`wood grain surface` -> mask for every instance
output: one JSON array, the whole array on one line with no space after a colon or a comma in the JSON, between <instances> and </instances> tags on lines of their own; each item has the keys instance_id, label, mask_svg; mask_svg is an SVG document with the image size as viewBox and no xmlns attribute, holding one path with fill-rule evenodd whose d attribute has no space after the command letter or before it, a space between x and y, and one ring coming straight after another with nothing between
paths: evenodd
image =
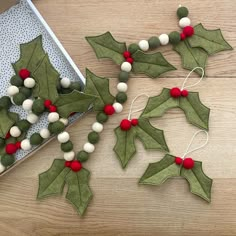
<instances>
[{"instance_id":1,"label":"wood grain surface","mask_svg":"<svg viewBox=\"0 0 236 236\"><path fill-rule=\"evenodd\" d=\"M170 63L176 66L178 70L167 74L156 80L149 79L142 76L132 77L129 82L129 99L125 106L124 111L110 120L105 126L105 130L95 152L86 166L91 172L91 187L94 193L94 197L84 217L80 218L70 204L62 197L49 198L42 201L36 201L38 174L48 169L54 158L62 156L57 141L53 140L30 158L4 176L0 180L0 236L22 236L35 235L39 236L56 235L109 235L206 236L236 236L236 89L236 51L223 52L209 58L207 70L207 78L192 90L199 91L202 102L211 108L210 127L210 141L206 147L192 154L192 158L203 161L204 171L214 179L211 204L206 203L189 192L189 187L186 181L182 179L173 179L168 181L160 187L141 186L136 183L149 163L158 161L163 157L163 153L152 151L145 151L141 143L137 142L138 153L129 164L128 169L122 170L120 164L112 150L115 143L113 130L128 113L130 103L135 96L143 92L151 96L158 95L163 87L169 87L180 86L188 71L181 69L180 57L171 49L171 45L160 49L164 54ZM108 60L97 60L94 53L84 38L89 35L97 35L110 30L118 41L134 42L177 29L176 9L180 2L176 0L167 1L163 0L141 0L137 1L117 0L34 0L35 4L84 74L86 66L99 76L106 76L111 78L111 90L115 93L119 68ZM200 22L209 29L221 28L226 39L235 49L236 43L236 1L228 0L209 0L199 1L180 1L189 8L193 25ZM168 144L172 153L180 156L185 150L191 137L198 129L187 123L184 115L180 110L176 109L167 112L161 119L152 119L151 124L164 130ZM81 149L96 115L91 113L68 129L77 150ZM0 0L0 10L4 9L12 1ZM135 104L136 108L141 108L145 103L145 97ZM203 142L203 136L198 139ZM191 80L196 81L197 77Z\"/></svg>"}]
</instances>

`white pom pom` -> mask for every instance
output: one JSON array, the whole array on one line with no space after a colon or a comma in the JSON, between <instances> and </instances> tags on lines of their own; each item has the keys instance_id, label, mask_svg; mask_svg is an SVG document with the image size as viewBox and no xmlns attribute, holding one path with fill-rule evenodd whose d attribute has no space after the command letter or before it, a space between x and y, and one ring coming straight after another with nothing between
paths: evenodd
<instances>
[{"instance_id":1,"label":"white pom pom","mask_svg":"<svg viewBox=\"0 0 236 236\"><path fill-rule=\"evenodd\" d=\"M65 131L61 133L57 136L58 141L61 143L65 143L69 141L70 137L69 133Z\"/></svg>"},{"instance_id":2,"label":"white pom pom","mask_svg":"<svg viewBox=\"0 0 236 236\"><path fill-rule=\"evenodd\" d=\"M123 82L120 82L119 84L118 82L117 89L119 92L126 92L128 88L127 84Z\"/></svg>"},{"instance_id":3,"label":"white pom pom","mask_svg":"<svg viewBox=\"0 0 236 236\"><path fill-rule=\"evenodd\" d=\"M23 102L22 107L25 111L31 111L32 109L33 104L33 100L29 99L27 99Z\"/></svg>"},{"instance_id":4,"label":"white pom pom","mask_svg":"<svg viewBox=\"0 0 236 236\"><path fill-rule=\"evenodd\" d=\"M73 151L69 151L71 152L65 152L64 155L64 159L67 161L72 161L73 160L75 156L75 152Z\"/></svg>"},{"instance_id":5,"label":"white pom pom","mask_svg":"<svg viewBox=\"0 0 236 236\"><path fill-rule=\"evenodd\" d=\"M71 82L69 78L65 77L61 79L60 83L63 88L69 88L71 84Z\"/></svg>"},{"instance_id":6,"label":"white pom pom","mask_svg":"<svg viewBox=\"0 0 236 236\"><path fill-rule=\"evenodd\" d=\"M16 138L20 136L21 135L21 131L20 130L17 126L13 126L12 128L11 126L10 133L11 136Z\"/></svg>"},{"instance_id":7,"label":"white pom pom","mask_svg":"<svg viewBox=\"0 0 236 236\"><path fill-rule=\"evenodd\" d=\"M121 104L117 102L113 104L113 106L115 110L116 113L119 113L123 111L123 107L122 104Z\"/></svg>"},{"instance_id":8,"label":"white pom pom","mask_svg":"<svg viewBox=\"0 0 236 236\"><path fill-rule=\"evenodd\" d=\"M19 88L15 86L10 86L9 88L8 86L7 92L8 96L13 96L18 93L19 93Z\"/></svg>"},{"instance_id":9,"label":"white pom pom","mask_svg":"<svg viewBox=\"0 0 236 236\"><path fill-rule=\"evenodd\" d=\"M128 62L123 62L121 65L121 70L126 72L130 72L132 68L131 64Z\"/></svg>"},{"instance_id":10,"label":"white pom pom","mask_svg":"<svg viewBox=\"0 0 236 236\"><path fill-rule=\"evenodd\" d=\"M39 135L40 133L40 136L44 139L48 139L50 137L50 133L48 129L47 128L43 128L42 130L41 128Z\"/></svg>"},{"instance_id":11,"label":"white pom pom","mask_svg":"<svg viewBox=\"0 0 236 236\"><path fill-rule=\"evenodd\" d=\"M179 25L182 29L183 28L187 26L191 25L191 21L188 17L184 17L180 19L179 21Z\"/></svg>"},{"instance_id":12,"label":"white pom pom","mask_svg":"<svg viewBox=\"0 0 236 236\"><path fill-rule=\"evenodd\" d=\"M51 123L58 121L59 119L60 118L58 113L56 112L52 112L48 114L48 121Z\"/></svg>"},{"instance_id":13,"label":"white pom pom","mask_svg":"<svg viewBox=\"0 0 236 236\"><path fill-rule=\"evenodd\" d=\"M34 124L38 122L39 118L38 116L33 113L29 113L27 116L27 121L31 123L32 124Z\"/></svg>"},{"instance_id":14,"label":"white pom pom","mask_svg":"<svg viewBox=\"0 0 236 236\"><path fill-rule=\"evenodd\" d=\"M60 121L66 126L67 126L69 122L68 119L64 118L60 118L59 121Z\"/></svg>"},{"instance_id":15,"label":"white pom pom","mask_svg":"<svg viewBox=\"0 0 236 236\"><path fill-rule=\"evenodd\" d=\"M25 139L21 141L21 149L25 151L29 151L32 147L29 140L27 139Z\"/></svg>"},{"instance_id":16,"label":"white pom pom","mask_svg":"<svg viewBox=\"0 0 236 236\"><path fill-rule=\"evenodd\" d=\"M95 122L94 124L93 122L92 129L92 130L98 133L99 133L103 131L103 125L101 123L97 122Z\"/></svg>"},{"instance_id":17,"label":"white pom pom","mask_svg":"<svg viewBox=\"0 0 236 236\"><path fill-rule=\"evenodd\" d=\"M24 86L27 88L33 88L35 85L36 84L34 79L29 77L30 78L26 78L24 81Z\"/></svg>"},{"instance_id":18,"label":"white pom pom","mask_svg":"<svg viewBox=\"0 0 236 236\"><path fill-rule=\"evenodd\" d=\"M147 40L141 40L138 45L139 45L139 48L143 51L148 51L149 49L149 44Z\"/></svg>"},{"instance_id":19,"label":"white pom pom","mask_svg":"<svg viewBox=\"0 0 236 236\"><path fill-rule=\"evenodd\" d=\"M94 152L95 148L96 147L92 144L88 142L89 143L85 143L83 147L84 151L88 153L90 153Z\"/></svg>"},{"instance_id":20,"label":"white pom pom","mask_svg":"<svg viewBox=\"0 0 236 236\"><path fill-rule=\"evenodd\" d=\"M166 34L162 34L159 36L160 44L163 45L167 45L169 42L169 36Z\"/></svg>"},{"instance_id":21,"label":"white pom pom","mask_svg":"<svg viewBox=\"0 0 236 236\"><path fill-rule=\"evenodd\" d=\"M0 173L1 173L5 171L5 167L0 163Z\"/></svg>"}]
</instances>

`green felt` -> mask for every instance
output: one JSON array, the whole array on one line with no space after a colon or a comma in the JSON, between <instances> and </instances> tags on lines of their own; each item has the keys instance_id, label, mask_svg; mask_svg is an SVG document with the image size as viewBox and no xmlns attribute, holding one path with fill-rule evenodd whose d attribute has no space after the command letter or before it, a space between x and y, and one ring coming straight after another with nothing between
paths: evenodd
<instances>
[{"instance_id":1,"label":"green felt","mask_svg":"<svg viewBox=\"0 0 236 236\"><path fill-rule=\"evenodd\" d=\"M77 160L79 160L81 162L86 162L88 159L89 158L89 154L88 153L84 151L79 151L81 152L78 152L77 156Z\"/></svg>"},{"instance_id":2,"label":"green felt","mask_svg":"<svg viewBox=\"0 0 236 236\"><path fill-rule=\"evenodd\" d=\"M179 43L181 39L180 34L179 32L175 31L174 31L170 33L169 36L169 40L171 44L175 44Z\"/></svg>"},{"instance_id":3,"label":"green felt","mask_svg":"<svg viewBox=\"0 0 236 236\"><path fill-rule=\"evenodd\" d=\"M8 109L9 109L12 103L11 102L10 97L6 96L4 96L0 98L0 110L1 108Z\"/></svg>"},{"instance_id":4,"label":"green felt","mask_svg":"<svg viewBox=\"0 0 236 236\"><path fill-rule=\"evenodd\" d=\"M108 104L113 104L114 100L114 98L111 94L109 88L109 80L106 78L102 78L97 76L87 69L86 70L86 84L84 92L89 95L95 96L96 99L93 104L93 108L95 111L99 111L103 110L104 106Z\"/></svg>"},{"instance_id":5,"label":"green felt","mask_svg":"<svg viewBox=\"0 0 236 236\"><path fill-rule=\"evenodd\" d=\"M54 134L58 134L62 132L63 130L64 132L65 127L64 123L63 123L60 121L55 121L57 122L53 122L51 126L49 128L50 133Z\"/></svg>"},{"instance_id":6,"label":"green felt","mask_svg":"<svg viewBox=\"0 0 236 236\"><path fill-rule=\"evenodd\" d=\"M29 98L32 94L32 90L30 88L22 87L20 89L19 87L19 92L24 94L26 97L27 98Z\"/></svg>"},{"instance_id":7,"label":"green felt","mask_svg":"<svg viewBox=\"0 0 236 236\"><path fill-rule=\"evenodd\" d=\"M107 116L104 112L100 112L96 115L96 119L98 122L103 124L104 123L108 120L108 114Z\"/></svg>"},{"instance_id":8,"label":"green felt","mask_svg":"<svg viewBox=\"0 0 236 236\"><path fill-rule=\"evenodd\" d=\"M16 126L23 132L27 131L30 127L31 125L28 121L23 119L24 120L20 120L16 122Z\"/></svg>"},{"instance_id":9,"label":"green felt","mask_svg":"<svg viewBox=\"0 0 236 236\"><path fill-rule=\"evenodd\" d=\"M94 144L98 143L99 139L99 134L97 132L93 131L89 133L88 136L88 141L93 144Z\"/></svg>"},{"instance_id":10,"label":"green felt","mask_svg":"<svg viewBox=\"0 0 236 236\"><path fill-rule=\"evenodd\" d=\"M139 50L139 46L135 43L133 43L128 46L128 51L132 54Z\"/></svg>"},{"instance_id":11,"label":"green felt","mask_svg":"<svg viewBox=\"0 0 236 236\"><path fill-rule=\"evenodd\" d=\"M7 167L11 165L15 162L15 158L14 155L3 154L5 155L1 156L1 164L6 167Z\"/></svg>"},{"instance_id":12,"label":"green felt","mask_svg":"<svg viewBox=\"0 0 236 236\"><path fill-rule=\"evenodd\" d=\"M126 51L126 47L125 43L121 43L115 40L111 34L110 32L107 32L103 34L102 35L90 37L86 37L86 39L95 51L97 58L108 58L112 59L115 63L119 65L124 61L123 52Z\"/></svg>"},{"instance_id":13,"label":"green felt","mask_svg":"<svg viewBox=\"0 0 236 236\"><path fill-rule=\"evenodd\" d=\"M126 102L127 100L127 96L125 92L118 92L116 96L116 101L122 104Z\"/></svg>"},{"instance_id":14,"label":"green felt","mask_svg":"<svg viewBox=\"0 0 236 236\"><path fill-rule=\"evenodd\" d=\"M205 50L208 54L208 55L212 55L221 51L227 50L231 50L233 49L227 42L224 38L220 29L213 30L209 30L205 29L201 23L194 27L194 35L191 37L190 37L188 41L192 48L201 48Z\"/></svg>"},{"instance_id":15,"label":"green felt","mask_svg":"<svg viewBox=\"0 0 236 236\"><path fill-rule=\"evenodd\" d=\"M34 100L32 108L32 112L37 115L38 115L42 114L45 110L44 101L43 99L38 99Z\"/></svg>"},{"instance_id":16,"label":"green felt","mask_svg":"<svg viewBox=\"0 0 236 236\"><path fill-rule=\"evenodd\" d=\"M132 65L132 69L135 74L140 73L144 74L152 78L156 78L160 76L162 74L169 71L176 70L176 68L166 61L166 60L160 52L155 53L151 54L145 54L145 53L141 51L136 51L132 56L134 60L134 62Z\"/></svg>"},{"instance_id":17,"label":"green felt","mask_svg":"<svg viewBox=\"0 0 236 236\"><path fill-rule=\"evenodd\" d=\"M66 195L66 199L74 206L80 215L83 215L92 197L92 193L90 188L88 184L89 180L89 175L90 175L89 171L83 168L80 171L76 172L71 171L67 174L65 179L66 183L68 186L68 190Z\"/></svg>"},{"instance_id":18,"label":"green felt","mask_svg":"<svg viewBox=\"0 0 236 236\"><path fill-rule=\"evenodd\" d=\"M118 76L119 82L125 82L126 83L128 81L129 77L129 73L125 71L121 71L119 74L119 78Z\"/></svg>"},{"instance_id":19,"label":"green felt","mask_svg":"<svg viewBox=\"0 0 236 236\"><path fill-rule=\"evenodd\" d=\"M154 36L148 39L149 47L151 50L154 49L156 49L159 45L160 47L160 41L158 37Z\"/></svg>"},{"instance_id":20,"label":"green felt","mask_svg":"<svg viewBox=\"0 0 236 236\"><path fill-rule=\"evenodd\" d=\"M0 148L5 146L5 139L4 138L0 138Z\"/></svg>"},{"instance_id":21,"label":"green felt","mask_svg":"<svg viewBox=\"0 0 236 236\"><path fill-rule=\"evenodd\" d=\"M181 168L181 176L185 178L188 182L190 186L190 191L194 194L200 197L209 202L211 201L211 195L212 179L211 179L207 176L205 174L202 169L202 162L196 161L195 162L194 167L191 169L187 169Z\"/></svg>"},{"instance_id":22,"label":"green felt","mask_svg":"<svg viewBox=\"0 0 236 236\"><path fill-rule=\"evenodd\" d=\"M187 8L182 6L183 7L179 7L177 10L177 15L179 19L184 18L182 17L187 17L189 12L188 13L188 9Z\"/></svg>"},{"instance_id":23,"label":"green felt","mask_svg":"<svg viewBox=\"0 0 236 236\"><path fill-rule=\"evenodd\" d=\"M13 102L17 105L19 106L23 104L21 103L25 102L23 101L26 100L26 96L22 93L16 93L18 94L13 95Z\"/></svg>"},{"instance_id":24,"label":"green felt","mask_svg":"<svg viewBox=\"0 0 236 236\"><path fill-rule=\"evenodd\" d=\"M39 145L43 142L43 138L41 137L39 133L35 133L31 135L30 140L31 145Z\"/></svg>"},{"instance_id":25,"label":"green felt","mask_svg":"<svg viewBox=\"0 0 236 236\"><path fill-rule=\"evenodd\" d=\"M61 150L64 152L69 152L73 150L73 144L69 139L69 141L65 143L61 143Z\"/></svg>"},{"instance_id":26,"label":"green felt","mask_svg":"<svg viewBox=\"0 0 236 236\"><path fill-rule=\"evenodd\" d=\"M39 185L37 197L39 199L52 195L59 194L61 194L65 184L65 179L66 175L70 172L70 168L65 167L64 162L65 164L65 161L60 159L55 159L53 162L52 166L48 170L44 172L39 175Z\"/></svg>"},{"instance_id":27,"label":"green felt","mask_svg":"<svg viewBox=\"0 0 236 236\"><path fill-rule=\"evenodd\" d=\"M68 94L63 94L59 95L59 97L55 104L57 107L57 111L61 117L67 118L71 113L76 112L86 112L95 99L95 96L86 94L78 91L76 90L74 90L74 91Z\"/></svg>"},{"instance_id":28,"label":"green felt","mask_svg":"<svg viewBox=\"0 0 236 236\"><path fill-rule=\"evenodd\" d=\"M61 88L60 91L61 94L68 94L72 92L73 90L70 88Z\"/></svg>"},{"instance_id":29,"label":"green felt","mask_svg":"<svg viewBox=\"0 0 236 236\"><path fill-rule=\"evenodd\" d=\"M72 82L70 86L70 89L73 90L81 91L81 87L80 82L76 81L74 82Z\"/></svg>"},{"instance_id":30,"label":"green felt","mask_svg":"<svg viewBox=\"0 0 236 236\"><path fill-rule=\"evenodd\" d=\"M11 85L13 85L19 87L23 85L23 81L18 75L14 75L11 79L10 81Z\"/></svg>"}]
</instances>

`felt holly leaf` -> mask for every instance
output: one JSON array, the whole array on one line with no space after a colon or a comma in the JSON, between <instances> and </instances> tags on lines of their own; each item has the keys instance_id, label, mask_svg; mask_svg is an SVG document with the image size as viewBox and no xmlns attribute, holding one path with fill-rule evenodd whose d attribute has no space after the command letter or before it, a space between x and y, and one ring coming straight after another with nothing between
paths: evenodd
<instances>
[{"instance_id":1,"label":"felt holly leaf","mask_svg":"<svg viewBox=\"0 0 236 236\"><path fill-rule=\"evenodd\" d=\"M75 90L74 91L68 94L64 94L60 95L59 96L58 100L55 102L56 108L57 106L57 111L61 117L67 118L71 113L76 112L84 112L88 110L90 105L92 104L96 97L79 92Z\"/></svg>"},{"instance_id":2,"label":"felt holly leaf","mask_svg":"<svg viewBox=\"0 0 236 236\"><path fill-rule=\"evenodd\" d=\"M126 44L124 43L119 42L115 40L110 32L107 32L103 34L102 35L90 37L86 37L86 39L95 51L97 58L108 58L112 59L115 63L119 65L124 61L123 52L126 51Z\"/></svg>"},{"instance_id":3,"label":"felt holly leaf","mask_svg":"<svg viewBox=\"0 0 236 236\"><path fill-rule=\"evenodd\" d=\"M42 43L42 35L39 36L30 42L23 44L20 45L20 58L17 62L12 64L16 74L23 68L27 68L31 73L33 73L41 63L45 56L46 55L43 48Z\"/></svg>"},{"instance_id":4,"label":"felt holly leaf","mask_svg":"<svg viewBox=\"0 0 236 236\"><path fill-rule=\"evenodd\" d=\"M202 104L199 98L199 94L196 92L189 92L188 96L186 97L175 98L171 97L170 93L170 89L164 88L159 96L151 97L149 99L146 107L140 117L147 118L160 117L167 111L172 108L179 108L184 111L186 117L189 122L190 123L200 128L208 130L210 109L206 107L206 106Z\"/></svg>"},{"instance_id":5,"label":"felt holly leaf","mask_svg":"<svg viewBox=\"0 0 236 236\"><path fill-rule=\"evenodd\" d=\"M36 70L33 74L33 76L36 81L36 86L37 87L33 88L34 95L46 100L48 99L52 101L53 104L58 98L57 86L59 79L59 74L54 68L50 62L48 55L43 59L43 60L39 67Z\"/></svg>"},{"instance_id":6,"label":"felt holly leaf","mask_svg":"<svg viewBox=\"0 0 236 236\"><path fill-rule=\"evenodd\" d=\"M71 171L69 174L68 173L65 180L68 186L68 191L66 195L66 198L70 201L72 205L74 205L80 215L83 215L92 197L92 193L88 184L89 180L89 175L90 175L89 171L83 168L80 171L76 172Z\"/></svg>"},{"instance_id":7,"label":"felt holly leaf","mask_svg":"<svg viewBox=\"0 0 236 236\"><path fill-rule=\"evenodd\" d=\"M209 30L205 29L201 23L194 27L194 35L188 39L189 43L190 44L192 48L201 48L205 50L208 54L208 55L212 55L221 51L228 50L232 50L232 48L227 42L224 38L220 29L213 30Z\"/></svg>"},{"instance_id":8,"label":"felt holly leaf","mask_svg":"<svg viewBox=\"0 0 236 236\"><path fill-rule=\"evenodd\" d=\"M134 155L136 152L135 140L138 139L142 142L145 148L150 150L153 149L157 150L168 151L168 148L166 143L165 140L163 131L156 128L151 125L147 119L142 119L142 118L138 120L138 124L139 125L131 127L132 128L127 131L122 130L119 125L115 130L115 132L117 140L114 150L121 163L121 164L124 169L128 163Z\"/></svg>"},{"instance_id":9,"label":"felt holly leaf","mask_svg":"<svg viewBox=\"0 0 236 236\"><path fill-rule=\"evenodd\" d=\"M176 68L172 65L166 61L166 60L160 52L155 53L151 54L146 54L143 52L139 50L133 54L132 57L134 60L133 64L132 65L132 71L135 73L142 73L152 78L156 78L160 76L162 74L169 71L176 70Z\"/></svg>"},{"instance_id":10,"label":"felt holly leaf","mask_svg":"<svg viewBox=\"0 0 236 236\"><path fill-rule=\"evenodd\" d=\"M160 185L166 181L167 179L181 175L180 174L180 166L175 163L175 157L171 155L167 154L166 154L163 159L155 163L150 163L148 167L145 172L141 178L139 182L141 184L156 185Z\"/></svg>"},{"instance_id":11,"label":"felt holly leaf","mask_svg":"<svg viewBox=\"0 0 236 236\"><path fill-rule=\"evenodd\" d=\"M202 169L202 162L196 161L194 163L194 167L191 169L189 169L181 168L181 176L185 178L188 182L190 186L190 191L194 194L200 197L209 202L211 201L211 195L212 179L211 179L207 176L205 174Z\"/></svg>"},{"instance_id":12,"label":"felt holly leaf","mask_svg":"<svg viewBox=\"0 0 236 236\"><path fill-rule=\"evenodd\" d=\"M39 186L37 198L43 198L51 195L60 194L62 193L65 183L65 179L66 175L70 172L70 168L65 167L65 161L60 159L55 159L50 169L39 175Z\"/></svg>"},{"instance_id":13,"label":"felt holly leaf","mask_svg":"<svg viewBox=\"0 0 236 236\"><path fill-rule=\"evenodd\" d=\"M93 108L96 112L97 111L103 110L104 106L108 104L112 104L113 103L115 98L112 96L109 90L109 80L105 78L102 78L97 76L87 69L86 72L86 85L84 91L86 94L94 96L96 98L93 104L94 105Z\"/></svg>"}]
</instances>

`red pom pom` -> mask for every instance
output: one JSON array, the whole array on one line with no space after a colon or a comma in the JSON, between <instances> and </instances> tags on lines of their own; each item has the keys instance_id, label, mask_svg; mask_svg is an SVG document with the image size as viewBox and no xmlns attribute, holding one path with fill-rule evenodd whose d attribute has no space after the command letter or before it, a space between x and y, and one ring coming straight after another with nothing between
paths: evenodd
<instances>
[{"instance_id":1,"label":"red pom pom","mask_svg":"<svg viewBox=\"0 0 236 236\"><path fill-rule=\"evenodd\" d=\"M81 162L80 162L76 160L74 161L72 161L70 166L72 170L72 171L77 172L81 170L82 166Z\"/></svg>"},{"instance_id":2,"label":"red pom pom","mask_svg":"<svg viewBox=\"0 0 236 236\"><path fill-rule=\"evenodd\" d=\"M115 110L113 106L111 105L105 105L104 110L105 114L108 115L113 115L115 112Z\"/></svg>"},{"instance_id":3,"label":"red pom pom","mask_svg":"<svg viewBox=\"0 0 236 236\"><path fill-rule=\"evenodd\" d=\"M134 61L133 58L129 57L125 59L127 60L126 61L130 63L131 64L133 64Z\"/></svg>"},{"instance_id":4,"label":"red pom pom","mask_svg":"<svg viewBox=\"0 0 236 236\"><path fill-rule=\"evenodd\" d=\"M188 91L186 90L182 90L181 92L181 96L186 97L188 96Z\"/></svg>"},{"instance_id":5,"label":"red pom pom","mask_svg":"<svg viewBox=\"0 0 236 236\"><path fill-rule=\"evenodd\" d=\"M49 108L52 104L51 100L45 100L44 102L44 106L47 108Z\"/></svg>"},{"instance_id":6,"label":"red pom pom","mask_svg":"<svg viewBox=\"0 0 236 236\"><path fill-rule=\"evenodd\" d=\"M191 158L187 158L185 159L184 159L183 163L183 167L186 169L192 169L194 166L194 160Z\"/></svg>"},{"instance_id":7,"label":"red pom pom","mask_svg":"<svg viewBox=\"0 0 236 236\"><path fill-rule=\"evenodd\" d=\"M131 124L130 120L126 119L123 119L120 124L120 128L125 131L129 130L131 128Z\"/></svg>"},{"instance_id":8,"label":"red pom pom","mask_svg":"<svg viewBox=\"0 0 236 236\"><path fill-rule=\"evenodd\" d=\"M170 92L171 97L177 98L181 96L181 90L177 87L175 87L171 89Z\"/></svg>"},{"instance_id":9,"label":"red pom pom","mask_svg":"<svg viewBox=\"0 0 236 236\"><path fill-rule=\"evenodd\" d=\"M123 54L124 58L129 58L131 55L132 54L128 51L125 51Z\"/></svg>"},{"instance_id":10,"label":"red pom pom","mask_svg":"<svg viewBox=\"0 0 236 236\"><path fill-rule=\"evenodd\" d=\"M16 149L21 149L21 142L19 141L15 143L15 146L18 148Z\"/></svg>"},{"instance_id":11,"label":"red pom pom","mask_svg":"<svg viewBox=\"0 0 236 236\"><path fill-rule=\"evenodd\" d=\"M194 33L194 28L191 26L187 26L185 27L184 27L183 32L187 38L188 37L189 37L193 35Z\"/></svg>"},{"instance_id":12,"label":"red pom pom","mask_svg":"<svg viewBox=\"0 0 236 236\"><path fill-rule=\"evenodd\" d=\"M181 40L185 40L186 36L184 33L181 33L180 36Z\"/></svg>"},{"instance_id":13,"label":"red pom pom","mask_svg":"<svg viewBox=\"0 0 236 236\"><path fill-rule=\"evenodd\" d=\"M181 165L183 161L183 159L179 157L175 157L175 162L177 165Z\"/></svg>"},{"instance_id":14,"label":"red pom pom","mask_svg":"<svg viewBox=\"0 0 236 236\"><path fill-rule=\"evenodd\" d=\"M9 139L11 137L10 132L9 130L5 137L5 139Z\"/></svg>"},{"instance_id":15,"label":"red pom pom","mask_svg":"<svg viewBox=\"0 0 236 236\"><path fill-rule=\"evenodd\" d=\"M57 107L53 105L50 105L49 107L49 111L52 112L56 112L57 111Z\"/></svg>"},{"instance_id":16,"label":"red pom pom","mask_svg":"<svg viewBox=\"0 0 236 236\"><path fill-rule=\"evenodd\" d=\"M64 163L65 167L71 167L72 161L65 161L65 165Z\"/></svg>"},{"instance_id":17,"label":"red pom pom","mask_svg":"<svg viewBox=\"0 0 236 236\"><path fill-rule=\"evenodd\" d=\"M7 154L12 154L16 153L17 149L16 145L12 143L10 143L6 145L5 150Z\"/></svg>"},{"instance_id":18,"label":"red pom pom","mask_svg":"<svg viewBox=\"0 0 236 236\"><path fill-rule=\"evenodd\" d=\"M139 122L138 119L133 119L132 118L131 123L133 126L137 126Z\"/></svg>"},{"instance_id":19,"label":"red pom pom","mask_svg":"<svg viewBox=\"0 0 236 236\"><path fill-rule=\"evenodd\" d=\"M22 69L19 71L19 75L23 80L29 77L30 77L30 71L29 71L25 68L23 69Z\"/></svg>"}]
</instances>

